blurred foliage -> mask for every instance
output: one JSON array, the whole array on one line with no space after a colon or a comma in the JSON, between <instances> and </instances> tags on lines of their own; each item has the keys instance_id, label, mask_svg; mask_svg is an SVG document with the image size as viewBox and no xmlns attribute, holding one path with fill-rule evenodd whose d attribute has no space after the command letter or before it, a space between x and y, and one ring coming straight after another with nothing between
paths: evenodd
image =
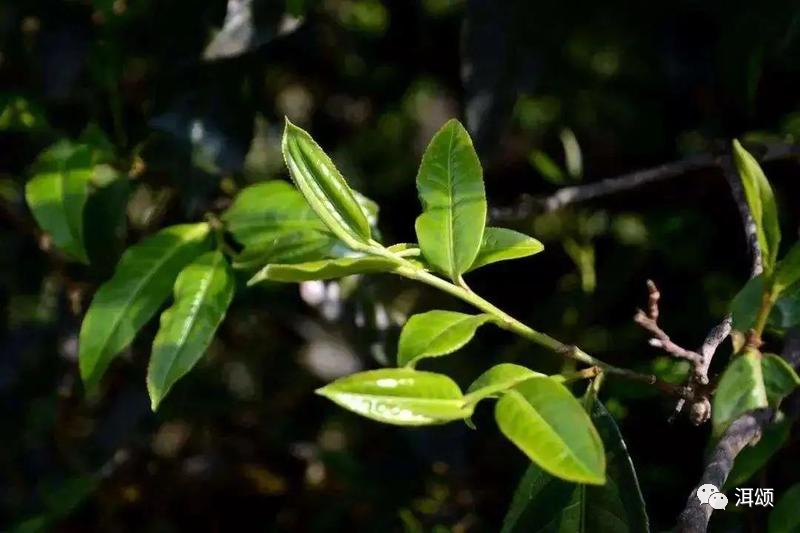
<instances>
[{"instance_id":1,"label":"blurred foliage","mask_svg":"<svg viewBox=\"0 0 800 533\"><path fill-rule=\"evenodd\" d=\"M278 146L284 116L312 131L354 187L382 205L381 230L394 242L410 241L417 203L413 177L427 139L450 117L464 115L483 158L490 206L512 205L522 193L540 194L708 150L733 137L797 141L800 133L798 9L787 1L732 6L730 2L493 2L489 0L235 0L206 2L138 0L10 0L0 4L0 335L0 529L84 531L203 531L263 529L273 531L497 531L526 461L496 432L472 432L460 424L418 431L386 427L358 419L311 394L323 381L394 360L399 328L410 314L440 305L463 310L449 298L385 277L241 291L205 359L174 390L157 416L149 412L143 375L155 324L113 366L98 397L86 398L77 377L76 347L79 322L97 285L109 276L123 248L166 224L199 220L228 206L237 191L253 182L285 177ZM660 282L664 328L685 345L699 345L710 326L722 316L750 270L735 208L718 173L699 170L668 182L518 222L518 228L541 239L548 248L534 260L497 265L470 280L474 288L511 313L616 365L650 370L676 382L687 368L658 356L629 318L644 301L646 277ZM602 393L608 410L616 417L636 465L654 531L671 527L698 475L709 427L695 428L682 419L666 425L673 403L633 384L609 380ZM24 189L41 151L57 143L96 147L84 235L89 266L69 262L40 231L24 205ZM491 361L523 362L543 371L561 371L561 359L488 328L458 357L430 363L466 385ZM789 435L786 447L748 483L775 488L776 500L798 478L798 440ZM778 196L785 236L797 234L800 190L791 164L774 163L768 171ZM742 525L739 513L726 513L711 524L720 531ZM473 419L478 426L494 424L480 408ZM727 344L711 370L725 364Z\"/></svg>"}]
</instances>

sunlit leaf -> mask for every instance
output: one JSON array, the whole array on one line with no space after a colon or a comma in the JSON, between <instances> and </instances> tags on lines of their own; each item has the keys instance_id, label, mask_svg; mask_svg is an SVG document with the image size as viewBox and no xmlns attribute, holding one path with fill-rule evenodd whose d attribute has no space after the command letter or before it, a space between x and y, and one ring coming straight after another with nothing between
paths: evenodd
<instances>
[{"instance_id":1,"label":"sunlit leaf","mask_svg":"<svg viewBox=\"0 0 800 533\"><path fill-rule=\"evenodd\" d=\"M745 412L760 408L766 407L768 403L761 365L761 356L757 351L747 350L742 354L734 357L725 370L720 380L713 398L712 407L712 419L715 436L720 436L730 423Z\"/></svg>"},{"instance_id":2,"label":"sunlit leaf","mask_svg":"<svg viewBox=\"0 0 800 533\"><path fill-rule=\"evenodd\" d=\"M238 269L253 270L261 268L268 264L289 264L307 262L327 258L332 254L338 243L344 246L329 233L311 230L300 230L273 234L271 238L246 247L234 260L233 266Z\"/></svg>"},{"instance_id":3,"label":"sunlit leaf","mask_svg":"<svg viewBox=\"0 0 800 533\"><path fill-rule=\"evenodd\" d=\"M416 231L421 249L427 261L438 270L455 280L473 264L481 245L486 218L487 208L481 166L468 134L457 120L449 120L435 135L424 153L417 177L417 187L424 211L416 220Z\"/></svg>"},{"instance_id":4,"label":"sunlit leaf","mask_svg":"<svg viewBox=\"0 0 800 533\"><path fill-rule=\"evenodd\" d=\"M366 417L381 422L399 425L422 425L439 424L467 417L471 414L471 409L463 407L463 395L458 386L448 377L444 375L407 369L381 369L354 374L340 379L318 390L317 393L345 408Z\"/></svg>"},{"instance_id":5,"label":"sunlit leaf","mask_svg":"<svg viewBox=\"0 0 800 533\"><path fill-rule=\"evenodd\" d=\"M517 488L508 513L503 524L503 533L554 532L609 533L648 533L649 523L643 498L634 468L621 434L614 420L599 401L595 401L591 417L600 435L606 451L607 463L606 484L599 486L577 484L555 478L534 464L529 467Z\"/></svg>"},{"instance_id":6,"label":"sunlit leaf","mask_svg":"<svg viewBox=\"0 0 800 533\"><path fill-rule=\"evenodd\" d=\"M32 178L28 181L25 192L26 200L35 219L42 229L52 236L54 244L75 259L87 263L88 259L84 241L83 211L87 200L92 171L91 152L86 146L74 145L68 142L61 142L42 153L35 164Z\"/></svg>"},{"instance_id":7,"label":"sunlit leaf","mask_svg":"<svg viewBox=\"0 0 800 533\"><path fill-rule=\"evenodd\" d=\"M502 363L492 367L482 374L469 386L466 397L469 401L476 402L484 398L493 397L499 393L514 387L516 385L533 377L541 377L545 375L533 371L523 366L510 363Z\"/></svg>"},{"instance_id":8,"label":"sunlit leaf","mask_svg":"<svg viewBox=\"0 0 800 533\"><path fill-rule=\"evenodd\" d=\"M283 154L292 179L311 207L334 234L351 247L368 242L371 237L370 227L366 213L332 161L307 132L287 120L282 143Z\"/></svg>"},{"instance_id":9,"label":"sunlit leaf","mask_svg":"<svg viewBox=\"0 0 800 533\"><path fill-rule=\"evenodd\" d=\"M256 274L248 281L248 286L264 281L293 282L334 279L357 274L392 272L397 268L396 263L383 257L366 256L364 257L347 257L294 264L271 264L266 266Z\"/></svg>"},{"instance_id":10,"label":"sunlit leaf","mask_svg":"<svg viewBox=\"0 0 800 533\"><path fill-rule=\"evenodd\" d=\"M450 354L465 345L474 335L477 328L491 319L490 314L472 315L449 311L436 310L412 316L402 329L399 340L397 360L399 366L406 366L413 367L420 359Z\"/></svg>"},{"instance_id":11,"label":"sunlit leaf","mask_svg":"<svg viewBox=\"0 0 800 533\"><path fill-rule=\"evenodd\" d=\"M791 486L788 490L787 489L778 500L774 508L770 513L768 521L768 533L796 533L800 528L800 513L797 512L800 507L800 483Z\"/></svg>"},{"instance_id":12,"label":"sunlit leaf","mask_svg":"<svg viewBox=\"0 0 800 533\"><path fill-rule=\"evenodd\" d=\"M174 287L174 304L161 314L159 330L154 340L147 376L147 386L154 412L175 383L193 368L205 352L225 314L234 294L235 282L227 261L221 252L215 251L202 255L186 266L177 277Z\"/></svg>"},{"instance_id":13,"label":"sunlit leaf","mask_svg":"<svg viewBox=\"0 0 800 533\"><path fill-rule=\"evenodd\" d=\"M742 147L738 140L733 140L733 154L735 163L743 185L748 205L756 225L759 246L762 252L763 267L768 274L775 266L781 237L776 203L772 189L762 169L753 156Z\"/></svg>"},{"instance_id":14,"label":"sunlit leaf","mask_svg":"<svg viewBox=\"0 0 800 533\"><path fill-rule=\"evenodd\" d=\"M94 389L113 358L131 342L140 328L152 317L171 292L175 279L184 266L207 249L208 224L202 223L173 226L166 228L128 249L122 257L112 278L101 286L93 298L82 324L79 342L79 355L80 371L86 388L90 391Z\"/></svg>"},{"instance_id":15,"label":"sunlit leaf","mask_svg":"<svg viewBox=\"0 0 800 533\"><path fill-rule=\"evenodd\" d=\"M549 473L560 478L581 483L600 484L605 483L605 457L601 440L587 413L566 387L553 379L545 377L535 377L524 381L502 395L496 405L495 416L500 430L536 464Z\"/></svg>"},{"instance_id":16,"label":"sunlit leaf","mask_svg":"<svg viewBox=\"0 0 800 533\"><path fill-rule=\"evenodd\" d=\"M474 270L483 266L496 262L527 257L541 252L544 248L543 244L536 239L510 229L502 228L486 227L480 250L469 270Z\"/></svg>"},{"instance_id":17,"label":"sunlit leaf","mask_svg":"<svg viewBox=\"0 0 800 533\"><path fill-rule=\"evenodd\" d=\"M789 394L800 385L800 378L795 371L786 360L779 356L774 354L764 354L761 361L763 378L768 401L771 406L777 406L783 398Z\"/></svg>"}]
</instances>

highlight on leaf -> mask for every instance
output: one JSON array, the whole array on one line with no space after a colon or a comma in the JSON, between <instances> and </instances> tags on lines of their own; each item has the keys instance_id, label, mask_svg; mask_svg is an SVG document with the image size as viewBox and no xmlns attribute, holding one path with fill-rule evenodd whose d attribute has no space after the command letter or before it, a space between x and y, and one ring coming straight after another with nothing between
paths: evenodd
<instances>
[{"instance_id":1,"label":"highlight on leaf","mask_svg":"<svg viewBox=\"0 0 800 533\"><path fill-rule=\"evenodd\" d=\"M470 341L479 327L492 319L489 314L473 315L449 311L435 310L412 316L402 329L399 340L397 360L398 366L405 366L412 367L421 359L446 355L458 350Z\"/></svg>"}]
</instances>

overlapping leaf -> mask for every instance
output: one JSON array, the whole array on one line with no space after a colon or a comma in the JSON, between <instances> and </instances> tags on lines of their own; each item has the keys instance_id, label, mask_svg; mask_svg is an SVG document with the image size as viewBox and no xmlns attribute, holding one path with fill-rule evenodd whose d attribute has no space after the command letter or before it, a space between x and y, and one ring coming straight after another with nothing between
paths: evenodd
<instances>
[{"instance_id":1,"label":"overlapping leaf","mask_svg":"<svg viewBox=\"0 0 800 533\"><path fill-rule=\"evenodd\" d=\"M512 388L518 384L533 377L541 377L545 375L533 371L523 366L510 363L502 363L492 367L482 374L469 386L466 397L468 401L475 402L479 401L484 398L493 397L502 392Z\"/></svg>"},{"instance_id":2,"label":"overlapping leaf","mask_svg":"<svg viewBox=\"0 0 800 533\"><path fill-rule=\"evenodd\" d=\"M227 261L221 252L215 251L200 256L182 270L178 276L174 288L174 304L161 315L159 331L155 338L147 375L147 385L154 411L176 382L191 370L204 353L223 319L234 294L235 282Z\"/></svg>"},{"instance_id":3,"label":"overlapping leaf","mask_svg":"<svg viewBox=\"0 0 800 533\"><path fill-rule=\"evenodd\" d=\"M492 263L531 256L543 251L544 247L542 243L535 239L526 235L510 229L503 228L487 227L484 232L482 244L475 260L468 270L474 270Z\"/></svg>"},{"instance_id":4,"label":"overlapping leaf","mask_svg":"<svg viewBox=\"0 0 800 533\"><path fill-rule=\"evenodd\" d=\"M397 360L399 366L406 366L413 367L420 359L447 355L457 350L469 342L474 335L478 327L490 320L491 316L486 314L472 315L449 311L436 310L412 316L402 329L399 340Z\"/></svg>"},{"instance_id":5,"label":"overlapping leaf","mask_svg":"<svg viewBox=\"0 0 800 533\"><path fill-rule=\"evenodd\" d=\"M764 354L761 361L764 384L768 401L771 406L777 406L783 398L789 394L800 385L800 378L795 371L786 360L779 356L774 354Z\"/></svg>"}]
</instances>

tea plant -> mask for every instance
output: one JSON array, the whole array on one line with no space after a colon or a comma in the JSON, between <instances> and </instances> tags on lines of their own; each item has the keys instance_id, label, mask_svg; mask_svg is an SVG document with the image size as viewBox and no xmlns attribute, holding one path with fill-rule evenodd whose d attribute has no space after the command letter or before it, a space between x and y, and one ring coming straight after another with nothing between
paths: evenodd
<instances>
[{"instance_id":1,"label":"tea plant","mask_svg":"<svg viewBox=\"0 0 800 533\"><path fill-rule=\"evenodd\" d=\"M633 466L618 428L597 396L604 377L638 380L691 404L695 423L711 418L715 441L731 438L729 429L744 415L769 408L764 427L778 420L782 400L800 384L800 379L783 357L761 351L766 328L778 334L800 323L800 244L794 244L779 262L780 231L773 192L757 161L735 140L732 152L751 218L762 272L748 282L730 305L735 352L719 380L708 380L708 355L677 347L658 325L658 291L653 284L647 312L637 314L636 321L653 335L653 344L694 364L694 373L685 387L661 382L653 376L613 366L523 323L474 292L465 281L470 272L497 262L534 256L545 248L537 239L507 228L488 226L486 197L481 166L468 134L459 122L450 120L437 132L425 151L416 179L422 210L415 224L417 243L381 244L376 230L378 206L350 187L329 157L307 132L287 121L281 146L292 183L272 180L245 188L219 219L212 215L202 222L167 227L125 251L113 275L96 293L82 323L79 342L79 370L88 393L96 394L105 370L170 298L153 343L146 380L153 410L157 409L173 387L202 358L234 297L237 271L252 273L247 285L275 282L291 283L382 273L404 277L437 289L472 306L475 314L434 309L412 316L401 330L395 367L355 373L323 386L316 393L357 414L387 424L418 426L462 421L472 426L471 418L479 402L492 400L498 429L533 462L521 483L503 527L508 531L532 531L558 524L571 531L648 531L648 520ZM27 187L27 200L36 220L63 252L78 261L88 262L83 233L83 209L91 190L101 187L109 155L102 142L91 138L60 144L42 153ZM468 343L480 327L498 327L585 366L572 373L545 375L518 364L492 365L463 391L448 375L421 370L427 359L450 356ZM575 399L569 385L582 380L590 380L582 399Z\"/></svg>"}]
</instances>

